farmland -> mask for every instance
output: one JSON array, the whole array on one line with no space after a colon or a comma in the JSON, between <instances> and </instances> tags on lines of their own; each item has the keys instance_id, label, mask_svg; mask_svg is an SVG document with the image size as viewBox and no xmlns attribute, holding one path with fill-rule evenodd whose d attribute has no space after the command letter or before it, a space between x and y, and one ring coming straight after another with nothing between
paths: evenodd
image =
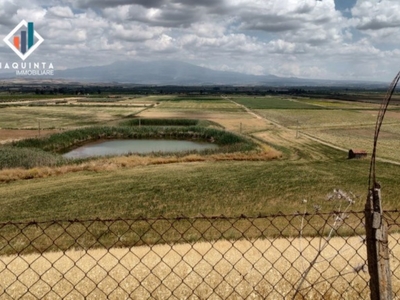
<instances>
[{"instance_id":1,"label":"farmland","mask_svg":"<svg viewBox=\"0 0 400 300\"><path fill-rule=\"evenodd\" d=\"M321 109L321 107L317 105L314 105L305 101L298 101L294 99L278 97L267 97L261 100L260 102L260 98L256 97L250 98L252 97L233 97L234 101L247 107L250 109Z\"/></svg>"},{"instance_id":2,"label":"farmland","mask_svg":"<svg viewBox=\"0 0 400 300\"><path fill-rule=\"evenodd\" d=\"M258 105L254 112L266 119L284 127L297 136L304 134L304 138L311 137L339 148L348 150L354 148L366 149L370 154L372 150L372 143L374 130L379 106L375 103L355 103L351 105L347 102L330 100L325 103L321 100L295 100L293 101L310 102L318 105L319 109L293 109L289 106L284 109L280 108L260 109ZM400 112L397 107L390 107L385 119L381 133L378 151L380 157L389 160L400 161L400 156L398 152L393 150L400 146L398 140L400 132ZM269 137L271 139L274 135L273 130ZM294 145L300 141L293 141ZM256 101L252 98L251 102Z\"/></svg>"},{"instance_id":3,"label":"farmland","mask_svg":"<svg viewBox=\"0 0 400 300\"><path fill-rule=\"evenodd\" d=\"M23 294L25 288L18 285L21 281L34 295L43 295L50 289L60 295L109 293L117 298L126 296L125 291L116 290L115 282L124 282L125 288L134 292L129 296L166 298L178 285L189 291L175 292L178 296L194 295L207 298L213 290L227 299L233 298L229 286L237 286L238 297L272 297L292 294L311 260L320 259L307 276L306 299L323 297L335 299L341 294L351 299L367 295L368 274L357 269L365 260L365 250L358 233L363 232L362 219L349 212L342 227L323 252L317 252L330 230L332 214L313 214L317 212L358 211L363 210L367 192L369 159L347 160L347 149L364 148L370 152L378 104L362 102L351 104L339 100L280 97L228 96L129 96L118 98L75 98L67 103L54 104L52 99L34 99L35 103L6 102L1 109L0 150L0 222L3 226L0 259L2 264L0 285L8 286L7 293L17 298ZM216 143L221 149L206 152L134 154L67 161L58 153L64 149L92 140L112 138L151 138L203 139ZM397 179L400 175L399 158L392 147L397 147L400 121L399 112L395 106L388 113L382 131L378 155L393 162L377 162L377 178L382 185L384 209L397 209L400 198ZM336 187L350 192L354 201L326 198ZM82 281L99 285L98 291L83 288ZM52 273L63 275L63 282L53 280ZM397 254L396 241L391 240L391 250ZM398 239L396 228L391 228L392 238ZM126 269L135 271L133 276L127 277ZM149 271L161 277L149 279ZM105 287L104 280L114 283ZM40 131L35 123L40 120ZM46 274L38 280L37 274Z\"/></svg>"},{"instance_id":4,"label":"farmland","mask_svg":"<svg viewBox=\"0 0 400 300\"><path fill-rule=\"evenodd\" d=\"M0 109L0 128L11 129L38 129L39 122L42 129L51 129L70 128L93 125L105 122L109 122L133 115L142 110L144 108L131 107L127 108L119 107L90 107L50 106L32 106L20 106L16 107L5 107Z\"/></svg>"},{"instance_id":5,"label":"farmland","mask_svg":"<svg viewBox=\"0 0 400 300\"><path fill-rule=\"evenodd\" d=\"M67 105L61 106L11 106L0 109L2 128L12 128L16 132L20 129L35 128L38 119L43 120L40 126L61 130L104 124L114 125L131 120L169 118L207 120L225 129L254 140L264 152L247 156L236 154L192 155L185 158L174 155L166 157L138 157L132 156L96 159L71 166L38 167L33 170L7 169L0 171L0 184L0 194L3 207L0 217L2 221L42 220L75 218L82 219L97 217L129 217L163 215L174 216L182 214L192 216L199 214L216 215L250 215L282 212L291 213L299 209L301 199L307 198L329 211L331 205L323 200L326 193L337 187L354 192L360 197L353 209L361 209L365 198L369 164L368 160L348 161L346 152L339 149L364 148L370 152L372 136L378 105L374 103L354 103L353 107L347 102L335 100L265 97L234 96L230 97L210 96L141 96L131 95L114 102L110 101L108 107L96 106L96 98L90 100L92 106ZM379 156L391 160L400 161L398 154L391 150L397 142L396 138L400 131L400 113L393 107L385 121L379 147ZM385 187L386 208L395 208L399 198L394 180L400 173L399 168L394 164L378 163L379 177ZM34 178L28 181L22 178Z\"/></svg>"}]
</instances>

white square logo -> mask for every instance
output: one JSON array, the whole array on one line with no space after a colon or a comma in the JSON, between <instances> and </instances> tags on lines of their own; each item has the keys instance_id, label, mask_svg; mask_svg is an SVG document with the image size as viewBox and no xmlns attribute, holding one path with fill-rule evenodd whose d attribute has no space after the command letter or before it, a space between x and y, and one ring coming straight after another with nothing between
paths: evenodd
<instances>
[{"instance_id":1,"label":"white square logo","mask_svg":"<svg viewBox=\"0 0 400 300\"><path fill-rule=\"evenodd\" d=\"M29 23L23 20L4 38L4 42L24 61L26 59L43 43L44 39L34 30L34 26L33 21ZM22 32L20 36L14 35L18 32ZM25 26L26 31L22 31ZM36 42L34 41L36 37Z\"/></svg>"}]
</instances>

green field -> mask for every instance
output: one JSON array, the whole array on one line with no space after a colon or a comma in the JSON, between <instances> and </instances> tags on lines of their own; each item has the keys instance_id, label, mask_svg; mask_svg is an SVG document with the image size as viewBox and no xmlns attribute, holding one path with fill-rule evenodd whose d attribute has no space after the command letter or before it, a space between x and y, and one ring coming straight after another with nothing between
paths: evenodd
<instances>
[{"instance_id":1,"label":"green field","mask_svg":"<svg viewBox=\"0 0 400 300\"><path fill-rule=\"evenodd\" d=\"M230 101L219 98L215 100L190 100L168 101L163 101L158 107L158 109L167 110L194 110L205 111L238 112L242 111L242 109Z\"/></svg>"},{"instance_id":2,"label":"green field","mask_svg":"<svg viewBox=\"0 0 400 300\"><path fill-rule=\"evenodd\" d=\"M221 96L203 95L180 95L178 96L162 96L158 97L160 102L161 101L165 101L172 102L170 101L177 102L185 101L212 102L218 102L222 100Z\"/></svg>"},{"instance_id":3,"label":"green field","mask_svg":"<svg viewBox=\"0 0 400 300\"><path fill-rule=\"evenodd\" d=\"M301 101L292 99L285 98L271 97L232 97L232 100L251 109L321 109L321 107L312 104L305 101Z\"/></svg>"},{"instance_id":4,"label":"green field","mask_svg":"<svg viewBox=\"0 0 400 300\"><path fill-rule=\"evenodd\" d=\"M329 108L338 109L369 109L374 110L378 109L380 104L378 103L374 103L350 101L343 101L327 99L301 99L302 102L318 106L329 109Z\"/></svg>"},{"instance_id":5,"label":"green field","mask_svg":"<svg viewBox=\"0 0 400 300\"><path fill-rule=\"evenodd\" d=\"M0 93L0 103L4 103L21 102L48 99L61 98L54 95L47 95L27 94L18 94ZM62 98L66 98L67 99L75 96L71 95L63 95Z\"/></svg>"}]
</instances>

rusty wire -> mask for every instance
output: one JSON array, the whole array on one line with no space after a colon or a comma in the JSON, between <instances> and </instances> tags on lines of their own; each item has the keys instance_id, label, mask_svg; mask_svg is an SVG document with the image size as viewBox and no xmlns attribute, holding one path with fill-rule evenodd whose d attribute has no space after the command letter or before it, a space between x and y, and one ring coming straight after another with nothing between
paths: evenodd
<instances>
[{"instance_id":1,"label":"rusty wire","mask_svg":"<svg viewBox=\"0 0 400 300\"><path fill-rule=\"evenodd\" d=\"M376 178L376 158L377 146L379 135L388 106L391 100L393 94L400 79L400 71L393 80L389 87L389 88L381 104L376 122L374 137L373 150L371 158L370 166L369 179L369 189L373 189L377 185Z\"/></svg>"}]
</instances>

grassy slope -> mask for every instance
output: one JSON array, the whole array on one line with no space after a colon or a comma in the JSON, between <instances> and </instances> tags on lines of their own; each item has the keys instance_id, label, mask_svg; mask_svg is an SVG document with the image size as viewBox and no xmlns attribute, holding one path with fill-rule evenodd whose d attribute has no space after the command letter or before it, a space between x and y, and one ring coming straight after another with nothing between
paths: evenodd
<instances>
[{"instance_id":1,"label":"grassy slope","mask_svg":"<svg viewBox=\"0 0 400 300\"><path fill-rule=\"evenodd\" d=\"M362 195L354 209L362 209L367 189L368 161L347 161L343 154L327 148L327 151L336 152L336 159L326 161L304 162L300 161L189 163L150 166L96 173L90 172L75 173L57 177L27 181L20 181L0 186L0 202L2 206L0 213L0 221L70 219L133 217L141 215L150 216L174 216L182 214L193 216L200 214L213 215L223 214L232 216L241 214L254 215L279 212L292 213L303 208L300 203L304 197L328 210L331 204L324 200L325 194L337 187ZM396 191L398 183L392 178L398 178L400 171L399 166L379 165L386 208L394 208L400 197Z\"/></svg>"}]
</instances>

